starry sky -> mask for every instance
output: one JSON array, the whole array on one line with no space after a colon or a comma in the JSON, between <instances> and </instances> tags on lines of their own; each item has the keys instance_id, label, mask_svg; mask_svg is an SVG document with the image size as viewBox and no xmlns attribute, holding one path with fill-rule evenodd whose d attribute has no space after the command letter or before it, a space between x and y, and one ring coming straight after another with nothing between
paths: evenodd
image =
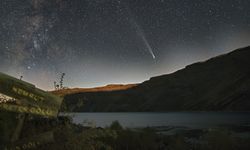
<instances>
[{"instance_id":1,"label":"starry sky","mask_svg":"<svg viewBox=\"0 0 250 150\"><path fill-rule=\"evenodd\" d=\"M121 83L121 84L142 82L154 76L170 73L182 68L189 64L207 59L214 56L225 53L238 48L250 45L250 0L0 0L0 71L11 75L17 77L23 76L23 80L30 82L41 88L48 90L53 89L53 82L59 80L61 74L65 73L64 85L68 87L94 87L108 84Z\"/></svg>"}]
</instances>

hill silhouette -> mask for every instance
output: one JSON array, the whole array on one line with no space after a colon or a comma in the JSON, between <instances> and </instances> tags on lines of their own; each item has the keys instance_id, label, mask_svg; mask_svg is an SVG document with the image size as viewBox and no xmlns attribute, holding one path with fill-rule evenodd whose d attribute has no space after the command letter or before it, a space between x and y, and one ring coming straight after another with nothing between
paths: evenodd
<instances>
[{"instance_id":1,"label":"hill silhouette","mask_svg":"<svg viewBox=\"0 0 250 150\"><path fill-rule=\"evenodd\" d=\"M135 84L127 86L123 85L117 86L113 86L112 90L103 90L106 88L97 88L85 90L70 90L56 91L61 95L65 95L65 101L68 111L106 112L123 111L184 111L188 110L207 111L250 111L250 47L245 47L220 56L215 57L205 61L192 64L185 67L185 68L170 74L154 77L149 80L139 84Z\"/></svg>"}]
</instances>

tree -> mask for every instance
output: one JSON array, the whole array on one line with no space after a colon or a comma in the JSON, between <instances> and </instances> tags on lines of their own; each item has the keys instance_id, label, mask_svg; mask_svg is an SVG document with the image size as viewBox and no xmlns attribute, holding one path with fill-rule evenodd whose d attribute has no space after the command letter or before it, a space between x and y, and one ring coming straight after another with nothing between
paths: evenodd
<instances>
[{"instance_id":1,"label":"tree","mask_svg":"<svg viewBox=\"0 0 250 150\"><path fill-rule=\"evenodd\" d=\"M63 89L65 87L63 85L65 73L62 73L60 80L60 89Z\"/></svg>"},{"instance_id":2,"label":"tree","mask_svg":"<svg viewBox=\"0 0 250 150\"><path fill-rule=\"evenodd\" d=\"M60 79L59 83L58 85L56 81L54 81L54 86L55 90L65 89L63 88L65 88L63 84L64 84L63 81L64 83L64 78L66 74L64 73L62 73Z\"/></svg>"}]
</instances>

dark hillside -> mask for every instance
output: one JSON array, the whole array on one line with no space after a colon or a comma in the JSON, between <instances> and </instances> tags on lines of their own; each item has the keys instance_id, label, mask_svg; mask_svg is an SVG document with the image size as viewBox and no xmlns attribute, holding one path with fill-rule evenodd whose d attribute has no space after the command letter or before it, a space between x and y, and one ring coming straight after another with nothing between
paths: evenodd
<instances>
[{"instance_id":1,"label":"dark hillside","mask_svg":"<svg viewBox=\"0 0 250 150\"><path fill-rule=\"evenodd\" d=\"M247 48L238 49L229 53L215 57L203 62L199 62L188 66L183 69L171 74L154 77L149 80L130 88L112 91L83 92L75 94L70 94L65 96L65 101L68 106L70 111L161 111L200 110L204 111L209 110L215 110L222 111L229 110L250 111L250 47L245 47Z\"/></svg>"}]
</instances>

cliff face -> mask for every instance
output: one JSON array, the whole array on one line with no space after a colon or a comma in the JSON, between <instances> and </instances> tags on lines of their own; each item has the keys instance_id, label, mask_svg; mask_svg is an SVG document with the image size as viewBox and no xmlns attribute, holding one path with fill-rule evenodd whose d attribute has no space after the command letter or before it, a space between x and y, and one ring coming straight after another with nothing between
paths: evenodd
<instances>
[{"instance_id":1,"label":"cliff face","mask_svg":"<svg viewBox=\"0 0 250 150\"><path fill-rule=\"evenodd\" d=\"M151 78L151 79L140 84L123 89L105 91L101 90L97 91L96 90L70 94L65 96L65 103L68 107L70 111L170 111L193 110L231 110L250 111L250 47L239 49L227 54L215 57L206 61L197 63L190 65L183 69L171 74Z\"/></svg>"}]
</instances>

